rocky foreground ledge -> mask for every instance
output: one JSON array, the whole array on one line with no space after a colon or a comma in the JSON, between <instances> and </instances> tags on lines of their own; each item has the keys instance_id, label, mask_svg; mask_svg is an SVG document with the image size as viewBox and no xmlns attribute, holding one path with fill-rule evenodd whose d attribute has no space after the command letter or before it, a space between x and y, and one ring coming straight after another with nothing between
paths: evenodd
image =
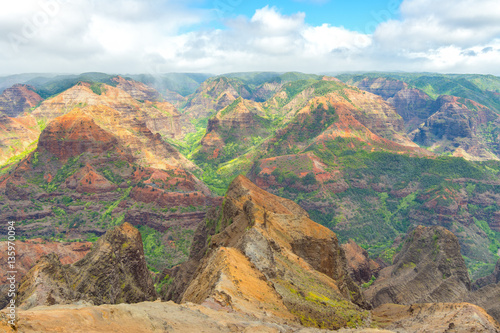
<instances>
[{"instance_id":1,"label":"rocky foreground ledge","mask_svg":"<svg viewBox=\"0 0 500 333\"><path fill-rule=\"evenodd\" d=\"M48 332L95 333L107 333L111 332L132 333L169 332L190 333L195 332L218 333L240 332L251 333L281 333L348 332L371 333L404 332L433 332L437 333L452 332L500 332L500 327L482 308L466 303L452 303L422 304L410 306L387 304L373 310L373 317L381 328L343 329L336 331L303 327L293 324L276 323L272 317L265 320L236 312L222 311L191 303L179 304L168 302L145 302L133 304L103 305L99 306L67 305L42 306L19 312L19 317L17 331L6 324L5 311L0 312L0 332L10 333L19 332L44 333Z\"/></svg>"},{"instance_id":2,"label":"rocky foreground ledge","mask_svg":"<svg viewBox=\"0 0 500 333\"><path fill-rule=\"evenodd\" d=\"M470 284L456 238L443 228L418 228L409 234L393 265L380 270L379 278L364 295L350 276L345 253L332 231L310 220L308 214L294 202L269 194L241 175L229 187L222 208L208 213L206 221L198 228L188 262L167 272L174 282L157 294L145 262L141 234L127 222L107 232L84 258L73 264L63 266L55 253L42 257L24 277L19 289L16 327L9 327L6 310L0 311L0 332L129 332L133 333L150 332L328 332L332 329L347 332L500 332L500 324L480 306L462 302L470 293ZM152 301L160 296L164 301ZM428 274L421 277L420 269Z\"/></svg>"}]
</instances>

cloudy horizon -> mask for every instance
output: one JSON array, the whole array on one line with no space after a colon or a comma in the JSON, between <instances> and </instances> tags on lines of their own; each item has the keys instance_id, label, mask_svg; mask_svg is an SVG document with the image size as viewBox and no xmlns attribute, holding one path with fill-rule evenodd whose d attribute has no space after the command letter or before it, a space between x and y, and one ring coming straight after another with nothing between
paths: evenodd
<instances>
[{"instance_id":1,"label":"cloudy horizon","mask_svg":"<svg viewBox=\"0 0 500 333\"><path fill-rule=\"evenodd\" d=\"M385 71L500 74L500 2L492 0L444 0L437 2L426 0L403 0L371 1L357 1L359 6L368 5L364 11L357 11L356 7L348 8L333 0L257 1L250 4L239 0L192 1L162 0L107 0L26 0L22 2L3 3L0 15L1 76L19 73L72 73L95 72L134 74L140 73L193 72L220 74L229 72L268 71L280 72L297 71L309 73Z\"/></svg>"}]
</instances>

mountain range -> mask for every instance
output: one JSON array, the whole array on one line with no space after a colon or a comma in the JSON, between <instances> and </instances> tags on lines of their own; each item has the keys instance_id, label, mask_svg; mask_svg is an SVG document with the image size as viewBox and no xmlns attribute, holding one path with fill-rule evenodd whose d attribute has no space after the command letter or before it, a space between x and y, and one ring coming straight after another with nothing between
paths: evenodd
<instances>
[{"instance_id":1,"label":"mountain range","mask_svg":"<svg viewBox=\"0 0 500 333\"><path fill-rule=\"evenodd\" d=\"M56 280L51 271L79 279L87 273L88 263L106 256L93 248L89 258L74 257L72 267L62 267L58 258L29 254L40 261L28 272L33 263L26 264L22 301L31 306L47 304L48 294L58 305L82 301L103 304L144 302L158 297L180 303L199 303L210 309L253 315L264 326L268 317L286 332L296 325L333 329L363 327L388 320L378 328L417 327L418 315L435 316L457 310L484 318L485 331L498 329L498 262L500 251L500 78L486 75L450 75L426 73L375 73L328 75L258 72L214 76L209 74L117 75L94 73L75 75L28 75L0 78L0 220L15 221L18 233L34 250L40 237L51 244L63 242L118 244L107 234L125 224L128 237L137 228L143 254L144 266L151 271L156 288L129 279L134 268L105 272L107 278L130 283L111 298L98 301L84 284L51 293L38 287L36 276ZM445 321L449 328L476 324ZM66 256L69 250L57 248L58 256ZM7 235L6 226L1 226L0 234ZM434 309L423 303L436 303Z\"/></svg>"}]
</instances>

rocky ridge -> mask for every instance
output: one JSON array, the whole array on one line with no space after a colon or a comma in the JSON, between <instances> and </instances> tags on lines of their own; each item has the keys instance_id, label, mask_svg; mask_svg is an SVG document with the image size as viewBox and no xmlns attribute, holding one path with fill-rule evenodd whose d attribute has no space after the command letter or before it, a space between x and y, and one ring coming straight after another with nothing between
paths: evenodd
<instances>
[{"instance_id":1,"label":"rocky ridge","mask_svg":"<svg viewBox=\"0 0 500 333\"><path fill-rule=\"evenodd\" d=\"M194 302L216 308L222 308L244 313L251 313L262 318L270 314L286 320L298 321L307 326L331 328L366 325L367 313L360 308L368 306L358 289L347 273L345 258L334 233L308 219L307 213L291 201L274 196L260 189L243 176L238 176L229 187L220 217L216 220L208 219L205 227L214 235L202 242L195 236L196 247L191 251L190 261L173 274L174 283L169 289L169 298L183 302Z\"/></svg>"},{"instance_id":2,"label":"rocky ridge","mask_svg":"<svg viewBox=\"0 0 500 333\"><path fill-rule=\"evenodd\" d=\"M15 156L21 154L27 150L34 148L36 142L41 132L39 124L37 122L36 118L28 114L21 115L17 117L13 118L0 114L0 165L8 164L11 161L15 160Z\"/></svg>"},{"instance_id":3,"label":"rocky ridge","mask_svg":"<svg viewBox=\"0 0 500 333\"><path fill-rule=\"evenodd\" d=\"M71 264L83 258L91 249L92 243L88 242L73 242L69 243L55 242L47 242L41 239L34 239L25 241L18 241L16 244L17 255L16 260L16 268L17 272L16 277L18 283L22 278L34 265L40 258L51 253L56 253L60 259L63 265ZM8 296L7 271L0 275L0 308L4 308L9 300ZM8 256L8 241L0 242L0 264L7 268Z\"/></svg>"},{"instance_id":4,"label":"rocky ridge","mask_svg":"<svg viewBox=\"0 0 500 333\"><path fill-rule=\"evenodd\" d=\"M454 156L463 157L470 160L485 160L498 159L498 138L491 136L490 140L486 140L483 132L486 126L493 124L497 125L500 121L496 112L480 104L468 99L463 99L453 96L440 96L433 104L432 108L434 112L411 135L416 143L430 147L429 149L441 152L448 152L453 154Z\"/></svg>"},{"instance_id":5,"label":"rocky ridge","mask_svg":"<svg viewBox=\"0 0 500 333\"><path fill-rule=\"evenodd\" d=\"M2 95L0 97L0 116L3 112L3 114L9 117L16 117L29 109L34 107L43 100L42 97L37 94L32 86L21 84L17 84L3 91Z\"/></svg>"},{"instance_id":6,"label":"rocky ridge","mask_svg":"<svg viewBox=\"0 0 500 333\"><path fill-rule=\"evenodd\" d=\"M378 277L380 271L383 267L381 264L369 258L368 252L357 244L351 239L348 243L342 244L342 248L346 255L347 265L349 273L352 279L359 285L370 282L374 278Z\"/></svg>"},{"instance_id":7,"label":"rocky ridge","mask_svg":"<svg viewBox=\"0 0 500 333\"><path fill-rule=\"evenodd\" d=\"M139 231L129 224L126 223L108 231L95 245L89 253L81 260L71 265L62 265L57 254L50 254L40 259L21 281L17 299L20 308L27 309L41 305L65 304L80 301L92 302L97 305L103 304L134 303L156 299L156 294L151 276L146 266L142 240Z\"/></svg>"},{"instance_id":8,"label":"rocky ridge","mask_svg":"<svg viewBox=\"0 0 500 333\"><path fill-rule=\"evenodd\" d=\"M432 227L424 227L420 226L409 233L402 246L401 250L393 260L393 265L381 270L378 277L365 293L367 297L375 307L385 303L392 303L409 305L415 303L428 303L451 302L463 299L470 290L470 281L465 263L460 253L460 246L456 237L451 232L440 226Z\"/></svg>"},{"instance_id":9,"label":"rocky ridge","mask_svg":"<svg viewBox=\"0 0 500 333\"><path fill-rule=\"evenodd\" d=\"M482 308L496 320L500 320L500 283L496 280L497 270L489 277L480 280L476 283L476 287L472 289L466 266L460 252L460 246L456 237L451 232L440 226L430 227L419 226L408 234L399 253L394 257L393 265L381 270L378 277L364 293L368 300L376 307L389 303L408 305L413 305L417 303L439 303L466 302L474 304Z\"/></svg>"},{"instance_id":10,"label":"rocky ridge","mask_svg":"<svg viewBox=\"0 0 500 333\"><path fill-rule=\"evenodd\" d=\"M19 222L16 228L27 237L52 237L87 238L89 234L102 235L107 229L124 221L148 227L163 233L161 242L168 245L169 237L173 240L181 239L190 243L192 232L204 218L204 211L207 206L220 205L220 199L212 196L208 188L189 171L179 166L185 158L159 138L155 138L144 126L145 138L152 135L157 144L156 154L168 156L163 159L158 158L160 168L143 166L141 157L119 138L96 122L96 118L80 109L74 110L53 120L42 133L37 148L7 173L0 177L0 201L3 207L0 211L0 218ZM188 254L186 250L175 246L170 246L165 249L176 254L170 259L176 263ZM107 129L114 126L108 123ZM1 232L7 233L4 227Z\"/></svg>"}]
</instances>

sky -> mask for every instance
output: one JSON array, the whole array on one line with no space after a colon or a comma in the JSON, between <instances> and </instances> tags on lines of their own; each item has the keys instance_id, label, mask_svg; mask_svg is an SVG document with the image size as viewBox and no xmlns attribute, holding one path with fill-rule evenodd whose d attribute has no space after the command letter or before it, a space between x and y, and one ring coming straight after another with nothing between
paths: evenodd
<instances>
[{"instance_id":1,"label":"sky","mask_svg":"<svg viewBox=\"0 0 500 333\"><path fill-rule=\"evenodd\" d=\"M158 74L170 72L199 72L216 74L250 71L298 71L308 73L333 73L355 71L389 71L500 74L500 0L292 0L288 1L240 0L24 0L20 1L3 1L0 5L0 75L23 73L67 73L104 72L112 74Z\"/></svg>"}]
</instances>

